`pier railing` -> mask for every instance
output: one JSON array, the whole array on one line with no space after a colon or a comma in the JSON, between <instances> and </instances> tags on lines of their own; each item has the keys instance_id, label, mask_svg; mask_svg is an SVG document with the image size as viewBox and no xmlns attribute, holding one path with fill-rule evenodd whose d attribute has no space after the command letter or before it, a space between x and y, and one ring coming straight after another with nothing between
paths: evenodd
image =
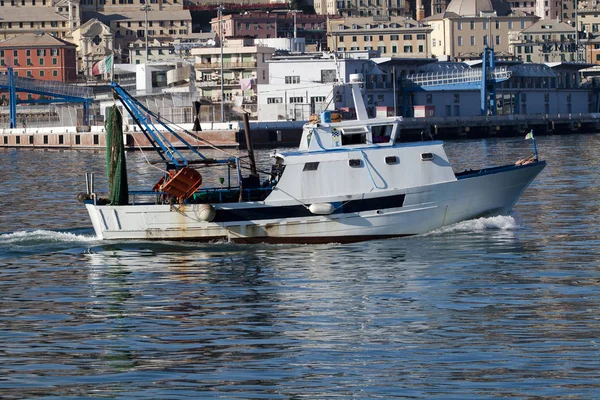
<instances>
[{"instance_id":1,"label":"pier railing","mask_svg":"<svg viewBox=\"0 0 600 400\"><path fill-rule=\"evenodd\" d=\"M49 93L49 95L53 94L65 96L84 98L89 98L93 97L91 88L84 86L79 86L56 81L45 81L14 76L15 87L19 89L31 90ZM0 75L0 86L9 86L9 79L8 75Z\"/></svg>"}]
</instances>

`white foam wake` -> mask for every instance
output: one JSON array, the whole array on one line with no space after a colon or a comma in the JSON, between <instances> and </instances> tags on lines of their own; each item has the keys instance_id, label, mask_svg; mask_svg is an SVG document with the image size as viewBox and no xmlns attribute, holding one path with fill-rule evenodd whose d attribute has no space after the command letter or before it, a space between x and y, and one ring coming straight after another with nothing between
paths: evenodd
<instances>
[{"instance_id":1,"label":"white foam wake","mask_svg":"<svg viewBox=\"0 0 600 400\"><path fill-rule=\"evenodd\" d=\"M494 217L473 219L464 221L438 229L428 233L428 235L435 234L442 234L454 232L479 232L489 230L493 230L510 231L515 230L519 227L516 221L512 216L496 216Z\"/></svg>"},{"instance_id":2,"label":"white foam wake","mask_svg":"<svg viewBox=\"0 0 600 400\"><path fill-rule=\"evenodd\" d=\"M74 233L45 230L36 230L32 231L18 231L0 235L0 244L11 245L32 245L50 243L86 243L95 242L99 240L96 236L79 235Z\"/></svg>"}]
</instances>

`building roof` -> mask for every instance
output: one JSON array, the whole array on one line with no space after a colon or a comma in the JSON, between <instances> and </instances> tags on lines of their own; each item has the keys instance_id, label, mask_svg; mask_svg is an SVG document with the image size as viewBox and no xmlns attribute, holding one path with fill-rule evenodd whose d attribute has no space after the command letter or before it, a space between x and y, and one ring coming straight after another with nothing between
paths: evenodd
<instances>
[{"instance_id":1,"label":"building roof","mask_svg":"<svg viewBox=\"0 0 600 400\"><path fill-rule=\"evenodd\" d=\"M69 21L66 16L56 13L53 8L43 7L8 7L0 7L0 22L6 23L9 22L15 23L22 22L41 22L64 21Z\"/></svg>"},{"instance_id":2,"label":"building roof","mask_svg":"<svg viewBox=\"0 0 600 400\"><path fill-rule=\"evenodd\" d=\"M145 21L146 16L144 11L135 11L129 12L112 13L92 12L83 12L82 20L89 20L87 19L95 18L105 23L116 21ZM191 15L189 10L158 10L154 11L148 11L147 15L148 21L170 21L191 20Z\"/></svg>"},{"instance_id":3,"label":"building roof","mask_svg":"<svg viewBox=\"0 0 600 400\"><path fill-rule=\"evenodd\" d=\"M36 48L43 47L63 47L61 46L77 48L78 47L74 44L51 35L42 33L40 34L27 33L7 39L0 42L0 47L4 48L27 47L32 47Z\"/></svg>"},{"instance_id":4,"label":"building roof","mask_svg":"<svg viewBox=\"0 0 600 400\"><path fill-rule=\"evenodd\" d=\"M511 12L510 4L504 0L452 0L449 4L446 9L447 12L453 12L461 16L481 16L482 13L487 14L491 14L495 12L497 16L508 16Z\"/></svg>"},{"instance_id":5,"label":"building roof","mask_svg":"<svg viewBox=\"0 0 600 400\"><path fill-rule=\"evenodd\" d=\"M575 34L575 28L571 25L565 22L552 20L540 20L520 32L529 34L534 33L538 33L542 34L549 33L561 33L566 32Z\"/></svg>"}]
</instances>

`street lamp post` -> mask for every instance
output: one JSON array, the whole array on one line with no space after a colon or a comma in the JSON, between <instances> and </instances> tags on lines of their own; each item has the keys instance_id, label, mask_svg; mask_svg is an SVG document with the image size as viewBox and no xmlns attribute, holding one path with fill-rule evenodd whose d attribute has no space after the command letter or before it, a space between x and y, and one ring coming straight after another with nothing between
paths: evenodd
<instances>
[{"instance_id":1,"label":"street lamp post","mask_svg":"<svg viewBox=\"0 0 600 400\"><path fill-rule=\"evenodd\" d=\"M141 11L144 11L145 15L145 45L146 59L146 63L147 63L149 59L148 40L148 11L151 11L152 9L147 3L145 6L141 8Z\"/></svg>"},{"instance_id":2,"label":"street lamp post","mask_svg":"<svg viewBox=\"0 0 600 400\"><path fill-rule=\"evenodd\" d=\"M224 69L223 50L223 40L224 40L223 36L222 17L223 7L221 4L218 9L219 27L220 56L220 81L221 81L220 85L221 95L221 122L224 122L224 98L225 100L224 91L224 72L223 67Z\"/></svg>"}]
</instances>

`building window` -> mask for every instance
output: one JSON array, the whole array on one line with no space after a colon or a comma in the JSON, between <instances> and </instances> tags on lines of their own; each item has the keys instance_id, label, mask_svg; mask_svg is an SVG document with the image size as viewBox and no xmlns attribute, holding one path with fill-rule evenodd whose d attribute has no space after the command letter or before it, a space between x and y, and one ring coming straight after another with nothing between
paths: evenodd
<instances>
[{"instance_id":1,"label":"building window","mask_svg":"<svg viewBox=\"0 0 600 400\"><path fill-rule=\"evenodd\" d=\"M303 97L289 97L289 103L303 103Z\"/></svg>"},{"instance_id":2,"label":"building window","mask_svg":"<svg viewBox=\"0 0 600 400\"><path fill-rule=\"evenodd\" d=\"M27 70L26 75L28 78L31 78L33 75L31 70Z\"/></svg>"},{"instance_id":3,"label":"building window","mask_svg":"<svg viewBox=\"0 0 600 400\"><path fill-rule=\"evenodd\" d=\"M454 103L460 103L460 94L456 93L454 95Z\"/></svg>"},{"instance_id":4,"label":"building window","mask_svg":"<svg viewBox=\"0 0 600 400\"><path fill-rule=\"evenodd\" d=\"M458 36L457 39L458 46L462 46L463 45L462 36Z\"/></svg>"},{"instance_id":5,"label":"building window","mask_svg":"<svg viewBox=\"0 0 600 400\"><path fill-rule=\"evenodd\" d=\"M26 60L26 65L29 66L33 65L31 60L32 59L28 58Z\"/></svg>"},{"instance_id":6,"label":"building window","mask_svg":"<svg viewBox=\"0 0 600 400\"><path fill-rule=\"evenodd\" d=\"M52 72L52 76L54 77L58 77L58 72L57 70L53 70Z\"/></svg>"},{"instance_id":7,"label":"building window","mask_svg":"<svg viewBox=\"0 0 600 400\"><path fill-rule=\"evenodd\" d=\"M267 104L276 104L283 103L283 98L281 97L274 97L272 98L267 98Z\"/></svg>"},{"instance_id":8,"label":"building window","mask_svg":"<svg viewBox=\"0 0 600 400\"><path fill-rule=\"evenodd\" d=\"M52 58L52 63L53 65L57 65L58 63L58 62L57 58Z\"/></svg>"},{"instance_id":9,"label":"building window","mask_svg":"<svg viewBox=\"0 0 600 400\"><path fill-rule=\"evenodd\" d=\"M404 53L411 53L414 51L412 51L413 49L411 45L405 45L403 49Z\"/></svg>"},{"instance_id":10,"label":"building window","mask_svg":"<svg viewBox=\"0 0 600 400\"><path fill-rule=\"evenodd\" d=\"M410 34L405 34L404 36L403 34L403 39L406 40L412 40L412 35Z\"/></svg>"},{"instance_id":11,"label":"building window","mask_svg":"<svg viewBox=\"0 0 600 400\"><path fill-rule=\"evenodd\" d=\"M296 84L300 83L300 76L286 76L285 79L285 84Z\"/></svg>"},{"instance_id":12,"label":"building window","mask_svg":"<svg viewBox=\"0 0 600 400\"><path fill-rule=\"evenodd\" d=\"M457 30L462 30L462 23L461 21L457 21Z\"/></svg>"},{"instance_id":13,"label":"building window","mask_svg":"<svg viewBox=\"0 0 600 400\"><path fill-rule=\"evenodd\" d=\"M39 64L40 66L44 65L44 60L43 58L39 58Z\"/></svg>"},{"instance_id":14,"label":"building window","mask_svg":"<svg viewBox=\"0 0 600 400\"><path fill-rule=\"evenodd\" d=\"M45 75L45 74L44 70L40 70L39 75L40 77L44 77Z\"/></svg>"}]
</instances>

